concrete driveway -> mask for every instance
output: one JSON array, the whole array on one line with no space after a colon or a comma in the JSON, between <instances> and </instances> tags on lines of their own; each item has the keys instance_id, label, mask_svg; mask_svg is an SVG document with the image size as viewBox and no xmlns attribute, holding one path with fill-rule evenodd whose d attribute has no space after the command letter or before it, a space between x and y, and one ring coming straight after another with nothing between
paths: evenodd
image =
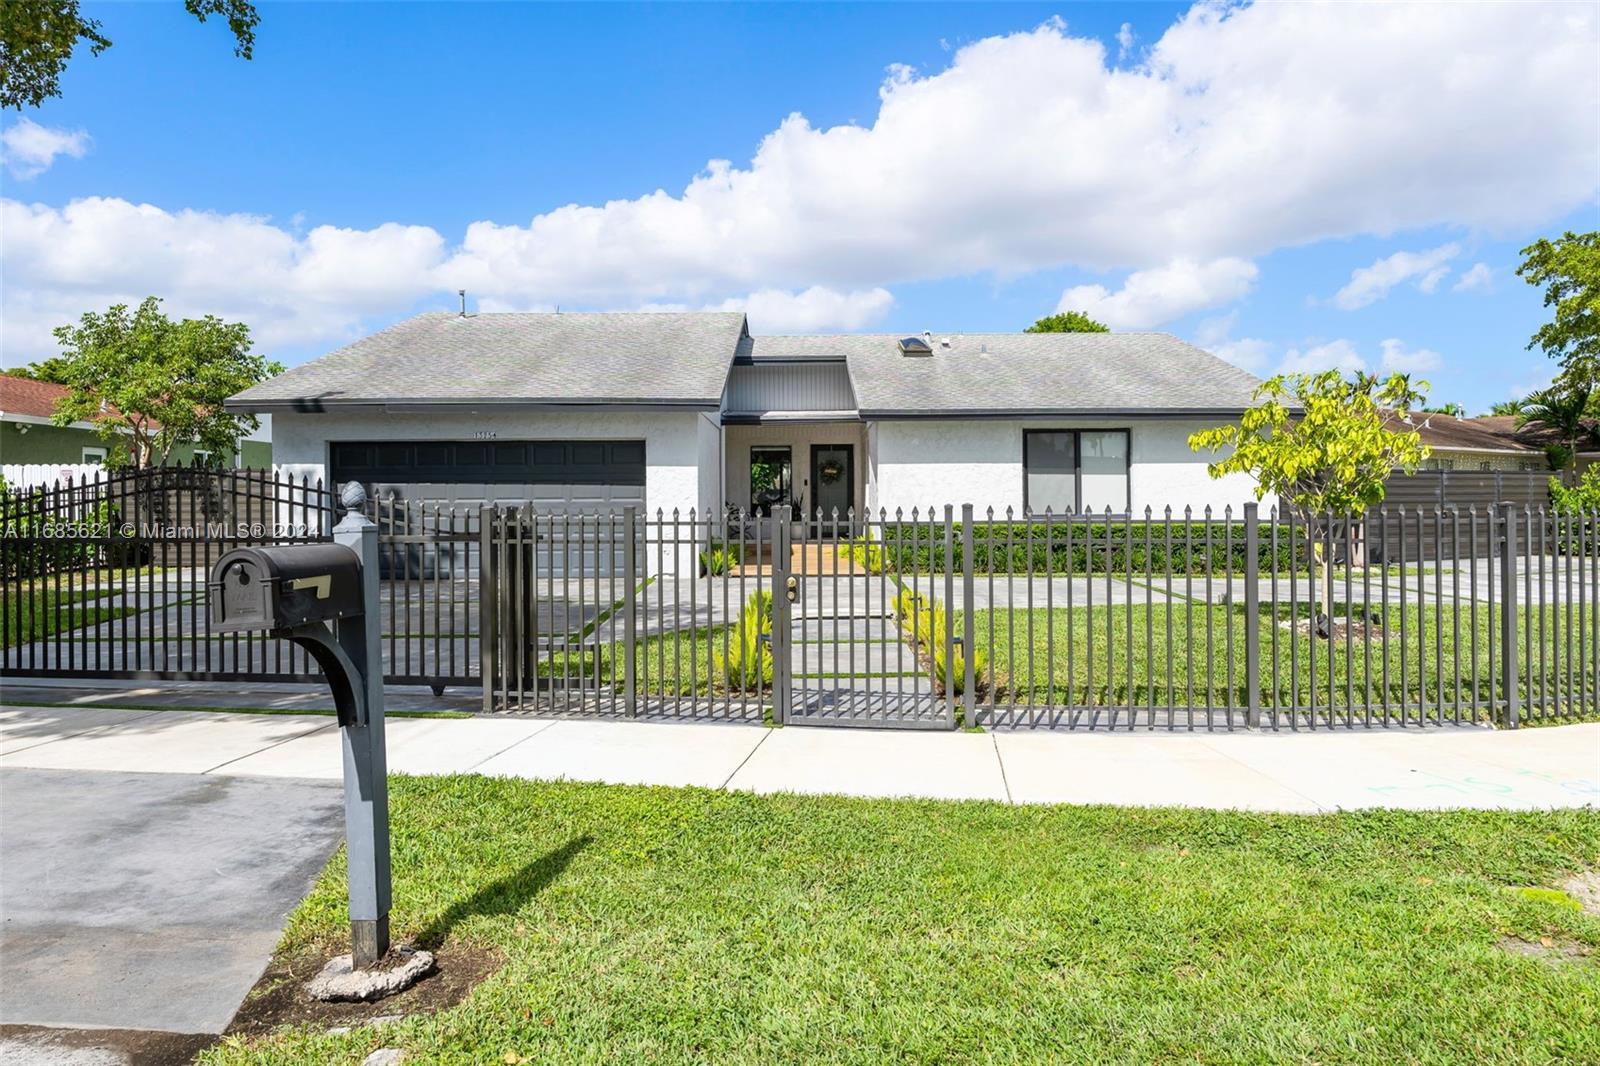
<instances>
[{"instance_id":1,"label":"concrete driveway","mask_svg":"<svg viewBox=\"0 0 1600 1066\"><path fill-rule=\"evenodd\" d=\"M342 794L339 782L9 767L0 770L0 917L0 1025L99 1028L219 1034L266 965L288 912L300 901L342 837ZM0 1058L17 1052L27 1062L26 1041L13 1029L0 1039Z\"/></svg>"}]
</instances>

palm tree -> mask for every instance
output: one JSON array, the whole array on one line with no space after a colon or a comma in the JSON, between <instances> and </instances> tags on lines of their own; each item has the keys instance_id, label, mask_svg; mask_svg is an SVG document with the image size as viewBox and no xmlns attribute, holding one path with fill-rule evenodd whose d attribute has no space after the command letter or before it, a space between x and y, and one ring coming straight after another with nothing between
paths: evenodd
<instances>
[{"instance_id":1,"label":"palm tree","mask_svg":"<svg viewBox=\"0 0 1600 1066\"><path fill-rule=\"evenodd\" d=\"M1517 414L1518 428L1535 423L1557 434L1567 454L1566 468L1575 471L1577 446L1580 441L1597 437L1595 425L1588 418L1595 395L1594 382L1586 380L1559 383L1529 396L1522 404Z\"/></svg>"},{"instance_id":2,"label":"palm tree","mask_svg":"<svg viewBox=\"0 0 1600 1066\"><path fill-rule=\"evenodd\" d=\"M1520 414L1527 400L1519 398L1498 402L1492 405L1489 412L1490 416L1514 416Z\"/></svg>"}]
</instances>

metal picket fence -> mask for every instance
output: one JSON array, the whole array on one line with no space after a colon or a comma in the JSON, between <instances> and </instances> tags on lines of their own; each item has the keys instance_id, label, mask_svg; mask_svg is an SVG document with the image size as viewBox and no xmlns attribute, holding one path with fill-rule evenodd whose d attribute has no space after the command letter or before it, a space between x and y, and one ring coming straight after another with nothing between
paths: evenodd
<instances>
[{"instance_id":1,"label":"metal picket fence","mask_svg":"<svg viewBox=\"0 0 1600 1066\"><path fill-rule=\"evenodd\" d=\"M206 618L206 582L211 567L227 551L243 545L310 543L327 539L336 518L333 496L319 481L266 470L221 470L197 465L129 470L94 470L81 477L0 492L0 676L229 681L317 681L321 671L304 652L264 634L211 634ZM386 681L434 686L478 685L478 509L390 499L368 500L364 510L380 527L382 629Z\"/></svg>"},{"instance_id":2,"label":"metal picket fence","mask_svg":"<svg viewBox=\"0 0 1600 1066\"><path fill-rule=\"evenodd\" d=\"M781 723L946 729L955 727L1202 730L1409 727L1492 722L1508 726L1593 712L1600 687L1600 517L1529 508L1379 508L1361 520L1248 507L1155 514L983 515L949 506L905 513L673 515L640 513L542 514L530 508L486 508L482 520L484 709L627 717L771 719Z\"/></svg>"},{"instance_id":3,"label":"metal picket fence","mask_svg":"<svg viewBox=\"0 0 1600 1066\"><path fill-rule=\"evenodd\" d=\"M1600 700L1600 515L1507 504L1493 507L1381 506L1359 519L1245 508L1153 514L1004 514L945 505L907 512L647 514L639 508L545 511L529 506L453 506L385 497L365 505L380 528L384 667L389 683L481 688L485 711L906 728L1276 730L1527 723L1594 713ZM267 471L221 471L195 467L115 472L0 494L0 676L315 681L318 668L296 649L259 634L211 635L206 623L205 579L213 562L234 545L325 540L337 511L322 484Z\"/></svg>"}]
</instances>

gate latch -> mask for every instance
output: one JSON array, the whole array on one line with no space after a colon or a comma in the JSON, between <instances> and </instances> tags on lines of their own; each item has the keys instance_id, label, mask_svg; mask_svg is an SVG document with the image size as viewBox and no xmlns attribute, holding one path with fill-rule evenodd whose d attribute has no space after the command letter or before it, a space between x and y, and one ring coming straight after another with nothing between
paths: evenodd
<instances>
[{"instance_id":1,"label":"gate latch","mask_svg":"<svg viewBox=\"0 0 1600 1066\"><path fill-rule=\"evenodd\" d=\"M797 601L798 595L798 578L794 576L789 576L786 581L786 597L789 603L793 603Z\"/></svg>"}]
</instances>

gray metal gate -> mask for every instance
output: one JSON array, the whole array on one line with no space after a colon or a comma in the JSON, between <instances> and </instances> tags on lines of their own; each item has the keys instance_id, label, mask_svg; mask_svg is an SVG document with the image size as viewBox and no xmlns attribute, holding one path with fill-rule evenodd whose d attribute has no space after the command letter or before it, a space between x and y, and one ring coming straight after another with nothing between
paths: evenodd
<instances>
[{"instance_id":1,"label":"gray metal gate","mask_svg":"<svg viewBox=\"0 0 1600 1066\"><path fill-rule=\"evenodd\" d=\"M954 631L955 578L948 564L941 577L932 566L915 563L892 572L873 557L887 544L904 543L910 528L943 546L945 563L951 560L955 533L950 507L940 519L930 508L926 516L914 511L908 522L815 511L796 524L782 507L775 518L781 560L783 599L774 624L774 653L784 673L776 695L786 702L778 714L788 724L949 730L955 726L963 693L972 693L973 681L964 664L962 637Z\"/></svg>"}]
</instances>

